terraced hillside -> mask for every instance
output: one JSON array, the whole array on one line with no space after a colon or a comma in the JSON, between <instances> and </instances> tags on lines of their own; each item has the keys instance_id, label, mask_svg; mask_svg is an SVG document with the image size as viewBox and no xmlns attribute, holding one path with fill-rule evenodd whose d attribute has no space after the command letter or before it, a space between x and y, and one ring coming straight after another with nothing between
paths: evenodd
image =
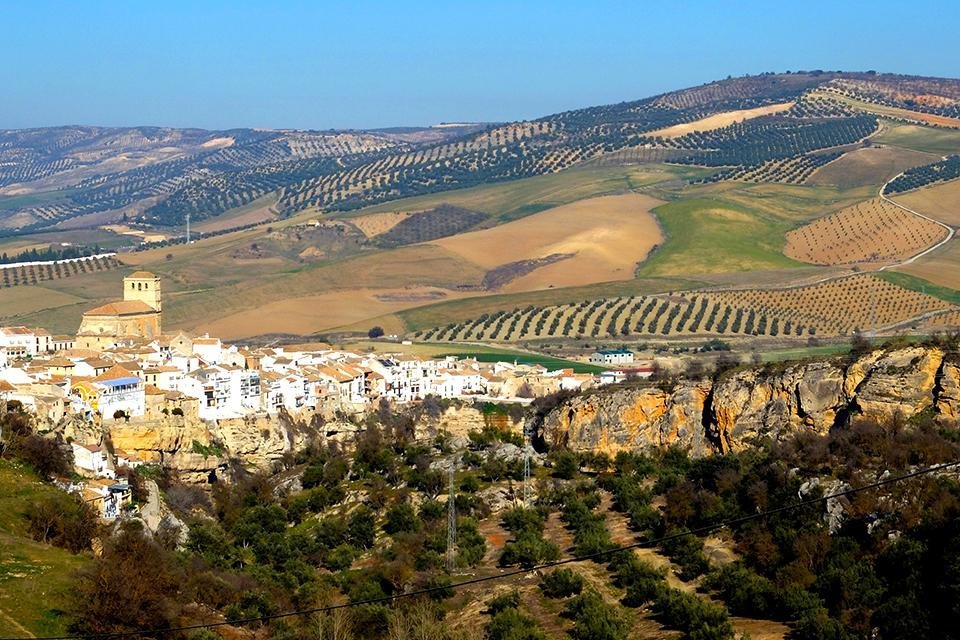
<instances>
[{"instance_id":1,"label":"terraced hillside","mask_svg":"<svg viewBox=\"0 0 960 640\"><path fill-rule=\"evenodd\" d=\"M641 100L564 112L535 120L488 126L448 126L422 130L346 131L321 132L245 130L213 131L148 128L118 129L78 127L0 132L0 231L31 231L80 218L82 225L126 216L152 225L179 226L189 212L194 221L217 216L271 194L278 214L286 215L303 209L344 210L409 196L557 172L587 160L625 152L625 157L724 168L719 176L758 181L802 182L814 169L833 158L828 151L860 141L877 129L876 101L918 108L917 116L944 117L955 108L957 81L856 73L797 72L735 78ZM901 96L922 88L928 99L918 106Z\"/></svg>"},{"instance_id":2,"label":"terraced hillside","mask_svg":"<svg viewBox=\"0 0 960 640\"><path fill-rule=\"evenodd\" d=\"M686 338L704 336L765 336L770 337L843 336L857 330L893 327L960 310L946 301L904 288L870 275L860 275L814 285L782 289L750 289L682 292L671 294L603 298L559 305L527 307L481 315L472 320L418 332L415 337L427 341L462 341L507 342L545 338L610 337L642 339L647 338Z\"/></svg>"}]
</instances>

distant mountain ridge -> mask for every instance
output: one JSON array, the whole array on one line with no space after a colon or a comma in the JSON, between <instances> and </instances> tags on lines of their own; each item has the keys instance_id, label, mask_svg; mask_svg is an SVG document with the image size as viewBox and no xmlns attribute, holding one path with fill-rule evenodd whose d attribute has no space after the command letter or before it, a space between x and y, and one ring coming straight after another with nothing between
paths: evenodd
<instances>
[{"instance_id":1,"label":"distant mountain ridge","mask_svg":"<svg viewBox=\"0 0 960 640\"><path fill-rule=\"evenodd\" d=\"M960 119L960 80L886 74L812 71L739 77L634 101L568 111L529 121L500 124L467 124L360 131L311 131L236 129L217 131L155 127L94 127L76 126L0 131L0 233L6 235L69 225L81 226L127 219L169 228L182 225L188 213L194 221L210 218L268 196L278 216L306 209L345 210L403 197L554 172L615 153L618 161L659 161L717 167L719 176L754 172L771 162L794 161L800 172L830 160L825 151L857 143L876 129L879 106L901 118L937 118L937 125ZM655 133L670 127L698 122L715 115L787 103L781 111L707 128L692 126L688 134L666 137Z\"/></svg>"}]
</instances>

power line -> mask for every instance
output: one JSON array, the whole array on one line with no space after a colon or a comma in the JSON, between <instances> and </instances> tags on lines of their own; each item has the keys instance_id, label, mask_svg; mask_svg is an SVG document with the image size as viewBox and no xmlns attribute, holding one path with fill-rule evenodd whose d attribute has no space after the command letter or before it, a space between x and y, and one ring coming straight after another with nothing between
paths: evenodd
<instances>
[{"instance_id":1,"label":"power line","mask_svg":"<svg viewBox=\"0 0 960 640\"><path fill-rule=\"evenodd\" d=\"M960 460L915 471L898 476L892 476L858 487L854 487L819 497L802 500L791 504L659 537L619 546L606 550L546 563L527 568L520 568L495 575L473 578L444 586L429 587L402 593L359 601L234 620L167 628L96 634L29 637L4 637L0 640L100 640L157 635L174 632L190 631L225 626L232 626L327 612L367 605L382 604L402 599L412 598L527 574L564 565L611 556L623 551L639 548L657 546L665 542L692 535L700 535L724 528L836 499L891 484L960 466Z\"/></svg>"}]
</instances>

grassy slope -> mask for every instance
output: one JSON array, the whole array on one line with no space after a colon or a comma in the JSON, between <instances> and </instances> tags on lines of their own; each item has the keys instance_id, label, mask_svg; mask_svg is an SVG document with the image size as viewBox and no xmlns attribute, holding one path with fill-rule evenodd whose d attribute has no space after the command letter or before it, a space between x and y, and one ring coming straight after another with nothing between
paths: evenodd
<instances>
[{"instance_id":1,"label":"grassy slope","mask_svg":"<svg viewBox=\"0 0 960 640\"><path fill-rule=\"evenodd\" d=\"M960 291L951 288L938 285L922 278L905 273L892 271L884 271L877 274L880 278L909 290L922 292L953 304L960 305Z\"/></svg>"},{"instance_id":2,"label":"grassy slope","mask_svg":"<svg viewBox=\"0 0 960 640\"><path fill-rule=\"evenodd\" d=\"M0 211L12 210L17 208L41 205L62 200L71 195L74 190L67 189L33 193L11 196L0 196Z\"/></svg>"},{"instance_id":3,"label":"grassy slope","mask_svg":"<svg viewBox=\"0 0 960 640\"><path fill-rule=\"evenodd\" d=\"M903 125L887 128L872 138L874 143L895 146L907 149L937 154L941 156L956 153L960 150L960 130L939 129L914 125Z\"/></svg>"},{"instance_id":4,"label":"grassy slope","mask_svg":"<svg viewBox=\"0 0 960 640\"><path fill-rule=\"evenodd\" d=\"M678 276L719 271L746 271L758 269L772 269L802 266L782 254L783 236L790 227L786 222L762 215L758 211L724 200L698 198L667 203L654 210L667 236L667 243L638 269L638 276Z\"/></svg>"},{"instance_id":5,"label":"grassy slope","mask_svg":"<svg viewBox=\"0 0 960 640\"><path fill-rule=\"evenodd\" d=\"M72 581L72 573L84 565L87 559L83 556L75 556L61 549L33 542L26 533L26 524L22 516L23 509L32 499L57 490L51 486L42 484L32 472L10 461L0 460L0 637L21 637L27 634L40 635L57 635L66 632L64 619L56 612L62 606Z\"/></svg>"},{"instance_id":6,"label":"grassy slope","mask_svg":"<svg viewBox=\"0 0 960 640\"><path fill-rule=\"evenodd\" d=\"M372 213L425 210L444 203L485 212L501 221L511 220L556 206L595 196L622 193L661 182L704 173L702 169L651 164L651 165L617 167L591 167L575 168L552 174L503 183L492 184L398 200L349 213L346 218Z\"/></svg>"}]
</instances>

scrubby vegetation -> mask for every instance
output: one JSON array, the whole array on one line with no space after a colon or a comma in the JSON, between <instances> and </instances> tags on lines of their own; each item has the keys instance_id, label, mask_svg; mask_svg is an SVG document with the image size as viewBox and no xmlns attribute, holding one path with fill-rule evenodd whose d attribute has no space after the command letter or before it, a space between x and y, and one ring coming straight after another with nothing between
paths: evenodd
<instances>
[{"instance_id":1,"label":"scrubby vegetation","mask_svg":"<svg viewBox=\"0 0 960 640\"><path fill-rule=\"evenodd\" d=\"M579 454L558 448L534 468L535 498L524 506L516 493L505 502L495 498L523 477L515 462L497 458L515 439L493 429L476 433L455 451L445 436L429 442L411 440L411 417L384 408L367 418L352 446L316 445L288 458L271 473L250 474L234 465L234 482L204 489L178 483L174 473L156 474L168 503L189 526L182 544L175 530L148 535L136 521L120 525L104 541L103 550L76 578L69 614L78 633L110 633L224 621L272 636L314 638L315 629L340 629L338 637L396 637L397 629L418 627L423 638L450 638L483 630L489 638L626 638L640 617L691 638L734 638L739 616L786 623L792 638L951 637L951 614L960 604L960 486L953 472L930 474L794 509L777 509L914 470L960 459L960 438L954 424L936 421L932 412L882 423L861 418L824 436L803 431L782 441L757 442L751 450L697 459L674 447L651 453ZM69 523L85 521L65 493L60 503L36 501L23 510L35 539L83 553L90 545L90 532ZM511 576L503 582L454 588L462 571L495 578L494 567L533 568L572 556L589 557L543 571L538 582ZM26 456L24 442L33 436L27 416L15 406L4 417L5 455ZM447 571L447 465L457 459L455 571ZM485 617L450 615L471 601L485 603ZM274 614L345 604L346 610L273 618ZM713 526L730 520L743 522L731 528ZM708 538L684 533L702 527ZM640 552L622 545L648 547Z\"/></svg>"}]
</instances>

